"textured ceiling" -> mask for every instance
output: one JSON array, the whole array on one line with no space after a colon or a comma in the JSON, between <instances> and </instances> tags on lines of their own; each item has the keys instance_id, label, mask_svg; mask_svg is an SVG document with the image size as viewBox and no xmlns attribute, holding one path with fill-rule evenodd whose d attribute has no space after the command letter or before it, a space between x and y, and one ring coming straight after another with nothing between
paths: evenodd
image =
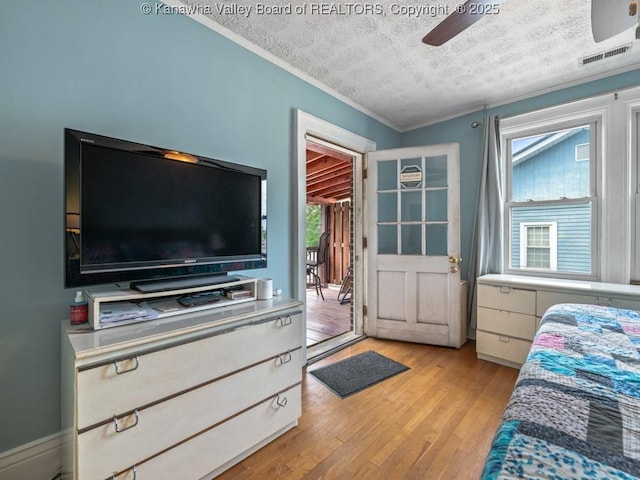
<instances>
[{"instance_id":1,"label":"textured ceiling","mask_svg":"<svg viewBox=\"0 0 640 480\"><path fill-rule=\"evenodd\" d=\"M421 38L447 16L444 10L452 11L461 0L441 0L437 3L381 0L377 2L312 2L275 0L259 3L253 1L173 0L166 4L191 7L195 19L214 28L220 25L280 60L294 71L301 72L361 109L400 131L408 130L489 106L640 67L640 41L635 41L635 30L631 28L600 43L595 43L591 33L590 0L509 0L500 5L498 14L486 16L443 46L431 47L422 43ZM581 67L579 59L630 43L633 47L626 53ZM282 13L259 12L258 5L284 6ZM400 6L433 9L419 15L400 10ZM629 1L621 0L625 12Z\"/></svg>"}]
</instances>

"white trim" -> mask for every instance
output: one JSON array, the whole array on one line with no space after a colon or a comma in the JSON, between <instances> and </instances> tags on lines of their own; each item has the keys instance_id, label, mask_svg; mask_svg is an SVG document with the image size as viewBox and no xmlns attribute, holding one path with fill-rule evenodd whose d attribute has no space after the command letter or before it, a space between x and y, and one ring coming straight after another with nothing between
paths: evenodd
<instances>
[{"instance_id":1,"label":"white trim","mask_svg":"<svg viewBox=\"0 0 640 480\"><path fill-rule=\"evenodd\" d=\"M520 225L520 270L526 270L557 271L557 222L522 222ZM550 263L550 267L548 268L527 267L527 263L528 257L527 253L528 243L527 229L531 227L549 227L549 241Z\"/></svg>"},{"instance_id":2,"label":"white trim","mask_svg":"<svg viewBox=\"0 0 640 480\"><path fill-rule=\"evenodd\" d=\"M293 187L292 258L293 297L305 302L306 288L306 254L305 231L306 179L306 144L308 135L314 137L314 141L324 141L347 150L354 156L354 200L353 204L354 226L354 278L356 282L354 290L354 311L362 312L365 299L364 279L366 274L361 238L364 234L363 227L365 223L364 205L367 193L363 191L363 183L364 153L375 150L377 144L373 141L313 116L301 110L296 110L293 137L294 146L293 173L292 171ZM303 319L303 356L305 364L307 359L306 341L304 337L306 328L306 310Z\"/></svg>"},{"instance_id":3,"label":"white trim","mask_svg":"<svg viewBox=\"0 0 640 480\"><path fill-rule=\"evenodd\" d=\"M0 454L0 479L23 480L28 480L39 479L48 480L54 478L61 468L61 448L62 434L58 433L31 442Z\"/></svg>"}]
</instances>

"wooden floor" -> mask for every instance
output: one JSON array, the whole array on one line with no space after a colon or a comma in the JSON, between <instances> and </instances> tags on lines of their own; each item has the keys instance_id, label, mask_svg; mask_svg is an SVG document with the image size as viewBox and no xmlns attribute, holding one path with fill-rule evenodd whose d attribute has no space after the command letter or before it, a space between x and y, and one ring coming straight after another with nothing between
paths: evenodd
<instances>
[{"instance_id":1,"label":"wooden floor","mask_svg":"<svg viewBox=\"0 0 640 480\"><path fill-rule=\"evenodd\" d=\"M306 312L307 330L306 334L307 342L307 346L311 346L349 331L352 329L351 317L350 313L351 305L347 302L341 305L337 298L338 290L333 288L323 288L324 300L317 294L314 288L309 288L306 292Z\"/></svg>"},{"instance_id":2,"label":"wooden floor","mask_svg":"<svg viewBox=\"0 0 640 480\"><path fill-rule=\"evenodd\" d=\"M336 396L308 373L303 373L303 411L299 425L218 477L223 480L240 479L382 479L475 480L479 477L486 454L517 377L518 370L475 359L475 343L469 342L459 350L375 339L367 339L309 366L310 370L360 352L372 349L406 365L411 369L343 400Z\"/></svg>"}]
</instances>

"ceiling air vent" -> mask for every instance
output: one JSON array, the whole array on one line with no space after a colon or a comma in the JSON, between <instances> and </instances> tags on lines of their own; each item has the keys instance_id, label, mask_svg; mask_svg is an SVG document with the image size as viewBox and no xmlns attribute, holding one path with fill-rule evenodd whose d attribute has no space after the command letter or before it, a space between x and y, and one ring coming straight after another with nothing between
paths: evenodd
<instances>
[{"instance_id":1,"label":"ceiling air vent","mask_svg":"<svg viewBox=\"0 0 640 480\"><path fill-rule=\"evenodd\" d=\"M580 65L583 66L621 54L625 53L631 49L632 44L625 44L627 45L620 46L604 52L602 52L580 59Z\"/></svg>"}]
</instances>

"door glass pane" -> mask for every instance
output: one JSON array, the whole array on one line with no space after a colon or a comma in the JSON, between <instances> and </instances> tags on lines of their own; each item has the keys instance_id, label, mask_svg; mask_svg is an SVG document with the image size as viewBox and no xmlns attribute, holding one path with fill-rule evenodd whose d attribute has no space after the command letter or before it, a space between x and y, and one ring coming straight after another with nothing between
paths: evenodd
<instances>
[{"instance_id":1,"label":"door glass pane","mask_svg":"<svg viewBox=\"0 0 640 480\"><path fill-rule=\"evenodd\" d=\"M401 254L406 255L422 255L422 225L401 225Z\"/></svg>"},{"instance_id":2,"label":"door glass pane","mask_svg":"<svg viewBox=\"0 0 640 480\"><path fill-rule=\"evenodd\" d=\"M427 157L409 158L397 160L385 160L377 163L378 180L377 197L378 214L377 223L378 254L403 255L421 255L444 256L448 255L447 237L448 205L447 177L448 173L447 155Z\"/></svg>"},{"instance_id":3,"label":"door glass pane","mask_svg":"<svg viewBox=\"0 0 640 480\"><path fill-rule=\"evenodd\" d=\"M447 211L448 207L447 202L447 190L438 190L434 191L426 191L426 221L447 221Z\"/></svg>"},{"instance_id":4,"label":"door glass pane","mask_svg":"<svg viewBox=\"0 0 640 480\"><path fill-rule=\"evenodd\" d=\"M441 155L443 156L429 157L425 158L425 187L447 187L447 155Z\"/></svg>"},{"instance_id":5,"label":"door glass pane","mask_svg":"<svg viewBox=\"0 0 640 480\"><path fill-rule=\"evenodd\" d=\"M397 222L397 193L393 192L394 193L378 193L378 222Z\"/></svg>"},{"instance_id":6,"label":"door glass pane","mask_svg":"<svg viewBox=\"0 0 640 480\"><path fill-rule=\"evenodd\" d=\"M402 159L401 162L401 168L403 168L409 166L416 166L421 167L422 159L420 158L414 158L410 159Z\"/></svg>"},{"instance_id":7,"label":"door glass pane","mask_svg":"<svg viewBox=\"0 0 640 480\"><path fill-rule=\"evenodd\" d=\"M386 160L378 162L377 166L378 170L378 190L392 190L397 188L397 178L398 180L397 163L399 163L395 160Z\"/></svg>"},{"instance_id":8,"label":"door glass pane","mask_svg":"<svg viewBox=\"0 0 640 480\"><path fill-rule=\"evenodd\" d=\"M421 191L401 192L401 221L406 222L418 222L422 220L422 195Z\"/></svg>"},{"instance_id":9,"label":"door glass pane","mask_svg":"<svg viewBox=\"0 0 640 480\"><path fill-rule=\"evenodd\" d=\"M448 255L447 240L447 225L445 224L426 225L426 254L429 256L444 256Z\"/></svg>"},{"instance_id":10,"label":"door glass pane","mask_svg":"<svg viewBox=\"0 0 640 480\"><path fill-rule=\"evenodd\" d=\"M378 229L378 254L398 254L397 241L397 229L396 225L379 225L377 231Z\"/></svg>"}]
</instances>

